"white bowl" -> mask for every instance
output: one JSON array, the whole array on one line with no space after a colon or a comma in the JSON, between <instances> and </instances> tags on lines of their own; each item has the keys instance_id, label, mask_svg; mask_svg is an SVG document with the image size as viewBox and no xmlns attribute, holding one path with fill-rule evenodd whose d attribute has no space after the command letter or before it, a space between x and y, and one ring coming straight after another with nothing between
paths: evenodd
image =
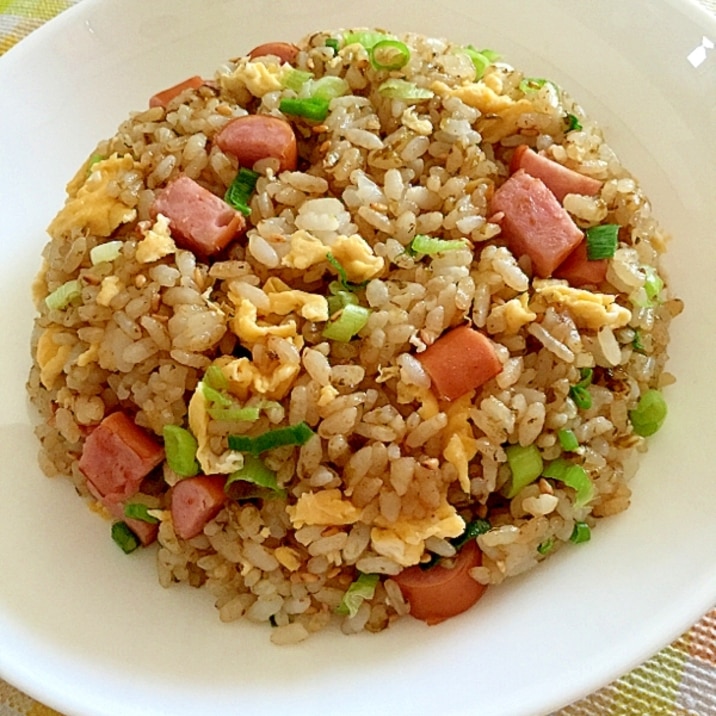
<instances>
[{"instance_id":1,"label":"white bowl","mask_svg":"<svg viewBox=\"0 0 716 716\"><path fill-rule=\"evenodd\" d=\"M716 325L715 259L716 190L716 22L689 2L643 0L578 3L567 0L461 0L397 2L366 0L352 5L315 0L264 0L248 3L219 0L85 0L30 36L0 60L0 221L2 316L0 519L0 675L64 713L90 716L225 713L460 714L521 715L546 713L592 691L652 655L697 620L716 600L716 462L709 453L716 441L713 398L713 336ZM141 108L153 92L194 74L210 74L222 62L266 40L295 40L312 30L367 25L439 35L499 50L506 60L533 76L548 77L567 88L605 128L610 143L642 182L662 223L674 236L667 262L675 293L686 301L686 312L673 323L670 369L679 379L667 392L670 414L633 482L633 505L626 513L601 522L588 545L563 550L538 569L490 591L472 611L433 628L409 619L378 635L345 636L329 631L289 649L270 646L267 630L247 623L221 624L206 593L178 587L165 590L158 585L150 552L125 557L107 538L107 525L90 514L65 480L51 481L40 474L24 390L29 364L29 337L33 313L29 289L45 239L44 229L64 200L64 185L100 138L111 135L130 110Z\"/></svg>"}]
</instances>

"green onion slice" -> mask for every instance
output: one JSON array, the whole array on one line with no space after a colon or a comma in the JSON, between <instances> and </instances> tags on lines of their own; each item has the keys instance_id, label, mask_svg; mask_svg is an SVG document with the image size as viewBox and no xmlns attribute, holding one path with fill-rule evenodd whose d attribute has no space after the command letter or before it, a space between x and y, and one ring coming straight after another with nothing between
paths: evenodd
<instances>
[{"instance_id":1,"label":"green onion slice","mask_svg":"<svg viewBox=\"0 0 716 716\"><path fill-rule=\"evenodd\" d=\"M558 439L563 450L567 452L575 452L579 447L579 443L573 431L568 429L563 429L558 431Z\"/></svg>"},{"instance_id":2,"label":"green onion slice","mask_svg":"<svg viewBox=\"0 0 716 716\"><path fill-rule=\"evenodd\" d=\"M119 257L123 243L121 240L113 240L95 246L89 251L91 265L95 266L103 262L110 262Z\"/></svg>"},{"instance_id":3,"label":"green onion slice","mask_svg":"<svg viewBox=\"0 0 716 716\"><path fill-rule=\"evenodd\" d=\"M578 408L588 410L592 405L592 399L591 394L588 388L592 381L594 371L590 368L581 369L581 378L580 382L570 387L569 392L570 396L576 404Z\"/></svg>"},{"instance_id":4,"label":"green onion slice","mask_svg":"<svg viewBox=\"0 0 716 716\"><path fill-rule=\"evenodd\" d=\"M551 81L543 78L524 77L519 84L519 90L526 94L539 91L544 86L547 84L553 84Z\"/></svg>"},{"instance_id":5,"label":"green onion slice","mask_svg":"<svg viewBox=\"0 0 716 716\"><path fill-rule=\"evenodd\" d=\"M328 115L330 101L317 97L308 97L306 98L284 98L280 101L279 108L282 113L289 115L296 116L315 121L324 121Z\"/></svg>"},{"instance_id":6,"label":"green onion slice","mask_svg":"<svg viewBox=\"0 0 716 716\"><path fill-rule=\"evenodd\" d=\"M303 86L313 78L313 73L292 68L284 73L281 79L281 83L285 88L290 89L297 93L301 90Z\"/></svg>"},{"instance_id":7,"label":"green onion slice","mask_svg":"<svg viewBox=\"0 0 716 716\"><path fill-rule=\"evenodd\" d=\"M618 224L605 224L587 229L585 233L586 237L587 254L588 260L598 260L611 258L614 256L618 243L618 233L620 228Z\"/></svg>"},{"instance_id":8,"label":"green onion slice","mask_svg":"<svg viewBox=\"0 0 716 716\"><path fill-rule=\"evenodd\" d=\"M329 101L335 98L343 96L350 92L350 87L344 79L336 76L327 75L314 81L310 81L304 88L308 96L314 99L319 100Z\"/></svg>"},{"instance_id":9,"label":"green onion slice","mask_svg":"<svg viewBox=\"0 0 716 716\"><path fill-rule=\"evenodd\" d=\"M228 188L223 199L231 206L247 216L251 215L251 210L249 206L249 199L255 188L259 174L251 170L241 167L238 172L232 183Z\"/></svg>"},{"instance_id":10,"label":"green onion slice","mask_svg":"<svg viewBox=\"0 0 716 716\"><path fill-rule=\"evenodd\" d=\"M355 581L349 586L336 610L339 615L351 617L356 615L364 600L373 598L379 579L379 574L368 574L360 573Z\"/></svg>"},{"instance_id":11,"label":"green onion slice","mask_svg":"<svg viewBox=\"0 0 716 716\"><path fill-rule=\"evenodd\" d=\"M51 292L45 299L45 303L48 309L53 310L64 310L81 297L82 286L79 279L73 279L64 283Z\"/></svg>"},{"instance_id":12,"label":"green onion slice","mask_svg":"<svg viewBox=\"0 0 716 716\"><path fill-rule=\"evenodd\" d=\"M111 536L113 540L122 550L126 554L133 552L140 546L140 542L138 538L125 522L120 521L112 524L111 531Z\"/></svg>"},{"instance_id":13,"label":"green onion slice","mask_svg":"<svg viewBox=\"0 0 716 716\"><path fill-rule=\"evenodd\" d=\"M543 477L555 479L561 482L575 491L575 507L581 507L587 504L594 496L594 486L592 481L583 467L562 458L559 458L550 462L544 469L542 473Z\"/></svg>"},{"instance_id":14,"label":"green onion slice","mask_svg":"<svg viewBox=\"0 0 716 716\"><path fill-rule=\"evenodd\" d=\"M355 291L364 288L368 283L368 281L364 281L360 283L355 283L348 280L347 272L333 254L329 252L326 256L326 261L335 269L339 276L340 288L336 288L334 283L329 284L329 289L335 296L340 290Z\"/></svg>"},{"instance_id":15,"label":"green onion slice","mask_svg":"<svg viewBox=\"0 0 716 716\"><path fill-rule=\"evenodd\" d=\"M228 445L230 449L257 456L268 450L290 445L299 446L304 445L315 433L305 421L297 424L271 430L255 437L240 435L228 435Z\"/></svg>"},{"instance_id":16,"label":"green onion slice","mask_svg":"<svg viewBox=\"0 0 716 716\"><path fill-rule=\"evenodd\" d=\"M275 472L267 467L261 459L254 455L248 454L244 456L244 462L243 467L229 475L225 484L225 488L237 481L243 481L283 494L285 491L278 486Z\"/></svg>"},{"instance_id":17,"label":"green onion slice","mask_svg":"<svg viewBox=\"0 0 716 716\"><path fill-rule=\"evenodd\" d=\"M468 523L463 533L457 537L450 540L450 543L454 546L456 550L460 549L468 542L487 532L491 529L491 525L489 521L485 519L476 518Z\"/></svg>"},{"instance_id":18,"label":"green onion slice","mask_svg":"<svg viewBox=\"0 0 716 716\"><path fill-rule=\"evenodd\" d=\"M499 59L499 55L494 51L487 49L479 51L472 45L468 45L461 48L461 50L469 56L473 63L476 73L475 79L478 80L483 76L485 71L490 64L492 64Z\"/></svg>"},{"instance_id":19,"label":"green onion slice","mask_svg":"<svg viewBox=\"0 0 716 716\"><path fill-rule=\"evenodd\" d=\"M333 54L336 55L338 54L340 45L339 40L335 38L328 38L325 42L325 46L330 48L333 50Z\"/></svg>"},{"instance_id":20,"label":"green onion slice","mask_svg":"<svg viewBox=\"0 0 716 716\"><path fill-rule=\"evenodd\" d=\"M225 375L220 366L213 364L206 369L202 380L204 385L217 390L225 390L228 386L228 380Z\"/></svg>"},{"instance_id":21,"label":"green onion slice","mask_svg":"<svg viewBox=\"0 0 716 716\"><path fill-rule=\"evenodd\" d=\"M532 483L542 474L543 466L543 460L538 448L534 445L523 446L518 444L506 446L505 450L512 475L511 483L506 497L511 500L526 486Z\"/></svg>"},{"instance_id":22,"label":"green onion slice","mask_svg":"<svg viewBox=\"0 0 716 716\"><path fill-rule=\"evenodd\" d=\"M409 102L415 102L430 99L434 96L433 91L420 87L413 82L398 78L390 78L379 85L378 91L382 96L393 99L397 99Z\"/></svg>"},{"instance_id":23,"label":"green onion slice","mask_svg":"<svg viewBox=\"0 0 716 716\"><path fill-rule=\"evenodd\" d=\"M199 465L196 459L196 455L198 448L198 442L190 431L176 425L164 425L163 432L166 460L170 468L178 475L185 477L190 477L199 473Z\"/></svg>"},{"instance_id":24,"label":"green onion slice","mask_svg":"<svg viewBox=\"0 0 716 716\"><path fill-rule=\"evenodd\" d=\"M656 389L650 389L642 394L637 404L636 408L630 411L629 416L634 432L638 435L645 437L651 436L660 429L666 419L667 413L667 405L662 393Z\"/></svg>"},{"instance_id":25,"label":"green onion slice","mask_svg":"<svg viewBox=\"0 0 716 716\"><path fill-rule=\"evenodd\" d=\"M348 305L358 305L359 301L357 296L353 292L344 290L340 290L333 292L327 299L329 316L334 315L343 309Z\"/></svg>"},{"instance_id":26,"label":"green onion slice","mask_svg":"<svg viewBox=\"0 0 716 716\"><path fill-rule=\"evenodd\" d=\"M567 123L567 131L581 131L583 128L577 116L573 114L568 113L565 118Z\"/></svg>"},{"instance_id":27,"label":"green onion slice","mask_svg":"<svg viewBox=\"0 0 716 716\"><path fill-rule=\"evenodd\" d=\"M664 287L664 283L654 267L650 266L644 266L645 276L644 287L648 300L650 301L650 305L654 305L658 303L659 295Z\"/></svg>"},{"instance_id":28,"label":"green onion slice","mask_svg":"<svg viewBox=\"0 0 716 716\"><path fill-rule=\"evenodd\" d=\"M331 340L342 342L348 342L366 326L371 312L369 308L354 304L348 304L343 308L335 319L328 322L324 328L323 332L323 336Z\"/></svg>"},{"instance_id":29,"label":"green onion slice","mask_svg":"<svg viewBox=\"0 0 716 716\"><path fill-rule=\"evenodd\" d=\"M539 554L544 556L553 550L555 543L554 537L550 537L538 545L537 550Z\"/></svg>"},{"instance_id":30,"label":"green onion slice","mask_svg":"<svg viewBox=\"0 0 716 716\"><path fill-rule=\"evenodd\" d=\"M432 255L461 249L467 247L467 243L461 239L453 240L448 240L440 239L421 234L417 234L408 245L406 251L409 255L414 256L421 254L428 255Z\"/></svg>"},{"instance_id":31,"label":"green onion slice","mask_svg":"<svg viewBox=\"0 0 716 716\"><path fill-rule=\"evenodd\" d=\"M570 537L570 541L577 544L589 541L591 537L591 530L589 526L586 522L579 521L575 522L573 531Z\"/></svg>"},{"instance_id":32,"label":"green onion slice","mask_svg":"<svg viewBox=\"0 0 716 716\"><path fill-rule=\"evenodd\" d=\"M220 390L215 389L205 381L201 381L198 387L200 388L205 399L215 407L220 407L227 408L234 407L235 403L233 399L225 394Z\"/></svg>"},{"instance_id":33,"label":"green onion slice","mask_svg":"<svg viewBox=\"0 0 716 716\"><path fill-rule=\"evenodd\" d=\"M399 40L387 39L376 42L369 50L369 59L374 69L379 70L396 70L405 66L409 61L411 53L407 45Z\"/></svg>"},{"instance_id":34,"label":"green onion slice","mask_svg":"<svg viewBox=\"0 0 716 716\"><path fill-rule=\"evenodd\" d=\"M156 524L160 521L157 518L150 514L150 508L142 503L136 502L134 503L128 503L124 505L124 515L129 518L138 520L152 524Z\"/></svg>"}]
</instances>

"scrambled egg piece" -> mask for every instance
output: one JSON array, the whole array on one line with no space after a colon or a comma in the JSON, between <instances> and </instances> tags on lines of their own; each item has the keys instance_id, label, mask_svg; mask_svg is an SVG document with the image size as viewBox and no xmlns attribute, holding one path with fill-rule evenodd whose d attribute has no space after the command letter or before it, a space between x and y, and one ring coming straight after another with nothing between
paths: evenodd
<instances>
[{"instance_id":1,"label":"scrambled egg piece","mask_svg":"<svg viewBox=\"0 0 716 716\"><path fill-rule=\"evenodd\" d=\"M329 319L327 299L323 296L291 288L277 277L271 277L265 283L264 290L269 299L269 307L261 310L264 316L274 315L285 316L296 313L311 321L325 321ZM297 327L294 319L277 324L267 323L259 324L259 310L251 301L230 292L229 298L236 306L236 311L231 323L232 330L243 341L249 343L260 342L268 336L273 335L285 338L297 337Z\"/></svg>"},{"instance_id":2,"label":"scrambled egg piece","mask_svg":"<svg viewBox=\"0 0 716 716\"><path fill-rule=\"evenodd\" d=\"M160 259L176 252L177 247L171 235L169 227L169 218L159 213L156 220L153 225L142 232L144 238L137 243L135 257L139 263L149 263Z\"/></svg>"},{"instance_id":3,"label":"scrambled egg piece","mask_svg":"<svg viewBox=\"0 0 716 716\"><path fill-rule=\"evenodd\" d=\"M188 417L189 429L196 439L198 444L196 456L204 474L229 474L243 467L243 457L240 453L228 450L222 455L217 455L210 449L208 432L209 416L207 410L207 402L203 392L203 384L199 382L190 400L188 408Z\"/></svg>"},{"instance_id":4,"label":"scrambled egg piece","mask_svg":"<svg viewBox=\"0 0 716 716\"><path fill-rule=\"evenodd\" d=\"M572 287L562 281L545 279L534 281L534 287L537 297L543 299L548 303L554 303L566 307L570 312L577 326L596 330L602 327L620 328L628 324L631 319L631 312L615 302L615 296Z\"/></svg>"},{"instance_id":5,"label":"scrambled egg piece","mask_svg":"<svg viewBox=\"0 0 716 716\"><path fill-rule=\"evenodd\" d=\"M286 283L276 277L271 277L265 282L264 289L268 296L270 303L269 312L280 315L287 315L295 311L308 320L315 321L325 321L329 318L327 301L324 296L290 288Z\"/></svg>"},{"instance_id":6,"label":"scrambled egg piece","mask_svg":"<svg viewBox=\"0 0 716 716\"><path fill-rule=\"evenodd\" d=\"M72 346L68 344L58 344L54 341L54 337L62 332L61 327L52 325L46 329L39 338L36 351L36 358L40 371L40 380L46 389L51 390L57 379L63 371L64 366L72 351Z\"/></svg>"},{"instance_id":7,"label":"scrambled egg piece","mask_svg":"<svg viewBox=\"0 0 716 716\"><path fill-rule=\"evenodd\" d=\"M384 269L384 259L375 255L370 245L360 235L354 234L350 236L340 235L331 246L331 252L335 258L341 265L345 271L349 280L358 283L369 280L375 277Z\"/></svg>"},{"instance_id":8,"label":"scrambled egg piece","mask_svg":"<svg viewBox=\"0 0 716 716\"><path fill-rule=\"evenodd\" d=\"M282 66L275 63L255 62L247 59L241 61L232 73L221 77L221 83L223 87L232 92L236 92L238 88L245 87L254 97L261 97L270 92L283 90L283 78L287 70Z\"/></svg>"},{"instance_id":9,"label":"scrambled egg piece","mask_svg":"<svg viewBox=\"0 0 716 716\"><path fill-rule=\"evenodd\" d=\"M76 364L80 367L84 367L90 363L99 361L99 349L100 347L98 343L92 343L84 352L77 357Z\"/></svg>"},{"instance_id":10,"label":"scrambled egg piece","mask_svg":"<svg viewBox=\"0 0 716 716\"><path fill-rule=\"evenodd\" d=\"M268 373L263 373L249 358L237 358L223 357L216 360L216 364L220 366L229 383L229 392L243 400L247 399L251 392L259 393L273 400L281 400L289 390L300 370L300 364L283 364L276 362Z\"/></svg>"},{"instance_id":11,"label":"scrambled egg piece","mask_svg":"<svg viewBox=\"0 0 716 716\"><path fill-rule=\"evenodd\" d=\"M535 111L531 102L525 98L514 100L510 97L499 93L501 88L492 81L493 87L484 81L469 83L453 88L440 81L434 81L430 88L438 95L442 97L456 96L468 106L478 109L483 116L478 122L477 128L485 141L492 143L496 142L517 131L519 117L525 113Z\"/></svg>"},{"instance_id":12,"label":"scrambled egg piece","mask_svg":"<svg viewBox=\"0 0 716 716\"><path fill-rule=\"evenodd\" d=\"M274 550L274 555L281 565L292 572L298 570L301 565L301 561L299 553L293 548L282 545L278 547Z\"/></svg>"},{"instance_id":13,"label":"scrambled egg piece","mask_svg":"<svg viewBox=\"0 0 716 716\"><path fill-rule=\"evenodd\" d=\"M419 520L401 520L388 526L377 524L371 529L371 541L373 549L379 554L387 557L399 564L406 567L419 563L425 548L425 540L432 536L443 538L450 538L459 536L465 530L465 522L457 513L454 507L445 501L431 517ZM380 522L382 518L377 518L376 523Z\"/></svg>"},{"instance_id":14,"label":"scrambled egg piece","mask_svg":"<svg viewBox=\"0 0 716 716\"><path fill-rule=\"evenodd\" d=\"M287 506L286 510L293 525L297 529L307 525L342 525L353 524L361 519L362 511L354 506L351 502L343 498L341 491L336 488L301 494L295 506Z\"/></svg>"},{"instance_id":15,"label":"scrambled egg piece","mask_svg":"<svg viewBox=\"0 0 716 716\"><path fill-rule=\"evenodd\" d=\"M89 175L80 185L79 174L68 184L68 198L64 206L55 217L48 228L48 232L54 237L69 234L74 227L85 227L89 233L103 237L109 236L120 225L134 220L137 214L136 210L108 192L110 182L118 180L124 173L134 170L139 170L140 165L128 154L120 156L116 153L110 157L93 164L89 168ZM80 171L88 172L87 162Z\"/></svg>"},{"instance_id":16,"label":"scrambled egg piece","mask_svg":"<svg viewBox=\"0 0 716 716\"><path fill-rule=\"evenodd\" d=\"M329 246L305 230L298 230L291 235L289 252L282 258L282 265L292 268L304 270L325 260L329 253L340 263L346 273L348 280L358 283L374 278L384 269L384 259L375 255L371 246L357 233L350 236L340 235Z\"/></svg>"},{"instance_id":17,"label":"scrambled egg piece","mask_svg":"<svg viewBox=\"0 0 716 716\"><path fill-rule=\"evenodd\" d=\"M320 407L324 407L328 405L339 396L339 392L334 386L330 385L326 385L321 388L317 404Z\"/></svg>"},{"instance_id":18,"label":"scrambled egg piece","mask_svg":"<svg viewBox=\"0 0 716 716\"><path fill-rule=\"evenodd\" d=\"M96 297L97 304L107 307L109 306L113 298L121 292L124 287L119 277L111 275L103 278L100 285L100 289Z\"/></svg>"},{"instance_id":19,"label":"scrambled egg piece","mask_svg":"<svg viewBox=\"0 0 716 716\"><path fill-rule=\"evenodd\" d=\"M518 332L522 326L537 319L537 315L529 309L529 297L526 292L500 305L495 306L490 313L487 319L486 325L487 329L490 333L501 333L514 334Z\"/></svg>"},{"instance_id":20,"label":"scrambled egg piece","mask_svg":"<svg viewBox=\"0 0 716 716\"><path fill-rule=\"evenodd\" d=\"M470 462L478 452L478 444L473 434L469 421L469 414L474 396L474 391L470 391L454 402L447 411L448 422L444 433L450 437L443 451L443 457L457 469L460 486L468 495L470 491L470 482L468 472Z\"/></svg>"}]
</instances>

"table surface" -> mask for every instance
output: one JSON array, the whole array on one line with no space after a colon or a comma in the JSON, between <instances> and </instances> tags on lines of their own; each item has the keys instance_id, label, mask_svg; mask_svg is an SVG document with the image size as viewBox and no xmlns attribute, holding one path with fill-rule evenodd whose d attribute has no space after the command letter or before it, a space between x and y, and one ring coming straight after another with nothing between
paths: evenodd
<instances>
[{"instance_id":1,"label":"table surface","mask_svg":"<svg viewBox=\"0 0 716 716\"><path fill-rule=\"evenodd\" d=\"M682 636L634 670L585 698L559 711L551 716L716 716L716 608L709 612ZM0 0L0 55L38 27L80 0ZM61 716L58 712L36 701L0 678L0 716ZM708 9L716 14L716 0L698 0Z\"/></svg>"}]
</instances>

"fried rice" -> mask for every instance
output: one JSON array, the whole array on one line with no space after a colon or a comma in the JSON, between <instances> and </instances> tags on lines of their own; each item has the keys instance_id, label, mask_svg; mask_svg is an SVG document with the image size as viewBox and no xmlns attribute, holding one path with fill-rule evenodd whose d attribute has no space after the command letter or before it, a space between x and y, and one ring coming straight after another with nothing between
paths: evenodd
<instances>
[{"instance_id":1,"label":"fried rice","mask_svg":"<svg viewBox=\"0 0 716 716\"><path fill-rule=\"evenodd\" d=\"M110 519L116 539L126 551L153 539L160 584L185 583L211 592L221 621L271 622L274 643L294 643L335 621L345 633L382 630L416 609L401 576L454 566L466 540L477 541L479 559L469 565L469 578L481 586L496 585L535 566L560 549L580 549L599 520L627 509L640 454L666 414L661 390L674 381L666 369L669 322L682 308L669 291L660 262L668 240L638 182L620 162L597 125L564 89L547 79L529 77L494 54L435 38L362 29L315 33L290 47L289 58L276 46L231 60L212 77L179 86L124 120L113 137L100 141L68 186L68 199L52 223L33 293L37 308L28 391L39 414L40 465L47 476L67 476L90 506ZM581 238L604 226L614 242L600 258L604 273L591 282L536 270L540 255L517 250L506 229L510 213L495 198L512 177L522 148L592 181L593 193L567 192L557 203ZM243 226L216 252L197 248L173 219L156 210L158 198L182 177L228 203L241 168L252 184L237 210ZM159 452L155 464L118 499L92 478L87 446L107 417L121 412ZM245 115L272 116L289 125L297 142L295 165L269 154L246 163L216 140L228 124ZM485 339L498 368L478 385L428 362L429 351L462 326ZM177 486L209 475L225 494L194 536L178 528ZM190 447L188 470L172 454L176 435ZM130 527L140 522L150 526L145 540ZM441 390L441 381L456 381L456 392Z\"/></svg>"}]
</instances>

